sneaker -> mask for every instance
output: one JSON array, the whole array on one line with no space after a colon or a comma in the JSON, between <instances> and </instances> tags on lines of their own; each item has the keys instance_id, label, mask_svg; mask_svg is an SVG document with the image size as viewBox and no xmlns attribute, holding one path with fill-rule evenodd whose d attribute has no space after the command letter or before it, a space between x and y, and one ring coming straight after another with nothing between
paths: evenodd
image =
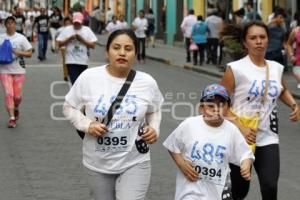
<instances>
[{"instance_id":1,"label":"sneaker","mask_svg":"<svg viewBox=\"0 0 300 200\"><path fill-rule=\"evenodd\" d=\"M300 83L298 83L297 86L298 89L300 89Z\"/></svg>"},{"instance_id":2,"label":"sneaker","mask_svg":"<svg viewBox=\"0 0 300 200\"><path fill-rule=\"evenodd\" d=\"M14 112L15 120L18 120L19 118L19 116L20 114L18 109L15 109Z\"/></svg>"},{"instance_id":3,"label":"sneaker","mask_svg":"<svg viewBox=\"0 0 300 200\"><path fill-rule=\"evenodd\" d=\"M10 119L8 123L8 128L15 128L16 126L16 120L14 119Z\"/></svg>"}]
</instances>

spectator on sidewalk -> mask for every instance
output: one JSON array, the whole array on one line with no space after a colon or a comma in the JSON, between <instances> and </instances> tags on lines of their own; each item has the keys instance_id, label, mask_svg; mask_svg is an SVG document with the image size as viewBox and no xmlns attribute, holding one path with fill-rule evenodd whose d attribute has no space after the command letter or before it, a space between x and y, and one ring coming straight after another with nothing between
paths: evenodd
<instances>
[{"instance_id":1,"label":"spectator on sidewalk","mask_svg":"<svg viewBox=\"0 0 300 200\"><path fill-rule=\"evenodd\" d=\"M268 25L269 36L268 45L268 49L267 47L265 58L269 60L273 60L281 64L282 65L284 65L284 55L283 55L286 30L284 27L284 13L277 11L276 11L273 18L269 24Z\"/></svg>"},{"instance_id":2,"label":"spectator on sidewalk","mask_svg":"<svg viewBox=\"0 0 300 200\"><path fill-rule=\"evenodd\" d=\"M77 129L85 132L82 151L84 170L88 183L90 194L93 200L114 200L118 199L129 200L141 200L145 198L150 183L151 171L150 155L149 146L147 151L141 151L137 144L139 144L140 138L148 145L153 144L157 141L159 134L159 129L161 118L161 108L163 101L163 97L156 82L150 75L143 72L137 71L135 76L129 89L125 96L120 108L116 109L112 119L108 125L100 121L106 116L112 102L116 97L126 78L131 71L135 62L137 53L137 39L133 31L129 29L118 30L109 35L106 46L106 53L109 63L102 66L89 69L82 73L65 98L65 102L63 108L63 112L66 117ZM140 132L140 124L146 119L147 123ZM81 110L82 106L86 115L82 114ZM142 132L141 136L137 135Z\"/></svg>"},{"instance_id":3,"label":"spectator on sidewalk","mask_svg":"<svg viewBox=\"0 0 300 200\"><path fill-rule=\"evenodd\" d=\"M144 10L140 10L139 12L139 16L135 18L133 22L132 23L133 29L135 32L136 37L137 35L138 41L138 46L137 50L138 52L137 57L139 62L144 63L145 63L145 54L146 54L145 50L146 36L145 31L146 31L148 27L148 23L146 17L145 19L145 14Z\"/></svg>"},{"instance_id":4,"label":"spectator on sidewalk","mask_svg":"<svg viewBox=\"0 0 300 200\"><path fill-rule=\"evenodd\" d=\"M26 72L25 67L24 57L32 57L32 47L31 45L24 35L16 32L16 21L15 17L11 16L7 17L4 23L6 28L6 33L0 35L0 43L1 45L6 38L11 42L13 50L13 55L14 61L10 64L0 64L0 79L4 90L5 96L5 106L9 115L8 128L12 128L16 127L17 120L19 119L19 107L21 103L22 99L23 85L24 85L25 77Z\"/></svg>"},{"instance_id":5,"label":"spectator on sidewalk","mask_svg":"<svg viewBox=\"0 0 300 200\"><path fill-rule=\"evenodd\" d=\"M203 18L200 14L197 18L197 23L193 25L192 30L192 41L197 45L198 49L198 51L194 51L193 54L194 61L194 65L197 65L197 56L199 53L199 59L200 63L198 64L202 65L204 60L204 55L206 47L207 42L207 38L206 33L207 35L208 29L207 25L203 20Z\"/></svg>"},{"instance_id":6,"label":"spectator on sidewalk","mask_svg":"<svg viewBox=\"0 0 300 200\"><path fill-rule=\"evenodd\" d=\"M297 27L298 26L298 22L300 18L300 14L297 10L297 13L296 11L293 17L293 20L291 22L289 26L291 27L289 27L290 29L291 30Z\"/></svg>"},{"instance_id":7,"label":"spectator on sidewalk","mask_svg":"<svg viewBox=\"0 0 300 200\"><path fill-rule=\"evenodd\" d=\"M162 28L163 33L167 32L166 31L166 6L163 6L161 9L161 15L160 24Z\"/></svg>"},{"instance_id":8,"label":"spectator on sidewalk","mask_svg":"<svg viewBox=\"0 0 300 200\"><path fill-rule=\"evenodd\" d=\"M57 38L57 40L59 47L66 46L66 64L68 71L70 80L73 85L76 80L81 73L88 68L88 59L89 61L88 53L88 49L92 48L94 49L96 45L97 38L89 27L83 25L83 15L79 12L75 12L73 15L73 25L67 27L61 32Z\"/></svg>"},{"instance_id":9,"label":"spectator on sidewalk","mask_svg":"<svg viewBox=\"0 0 300 200\"><path fill-rule=\"evenodd\" d=\"M154 49L155 45L155 17L152 9L149 9L149 10L145 17L146 17L146 18L148 22L148 27L146 32L147 40L147 44L153 47Z\"/></svg>"},{"instance_id":10,"label":"spectator on sidewalk","mask_svg":"<svg viewBox=\"0 0 300 200\"><path fill-rule=\"evenodd\" d=\"M245 14L242 24L244 25L250 22L251 21L256 21L256 20L260 21L262 20L261 16L257 13L258 12L254 10L253 6L253 2L249 2L247 3L246 4Z\"/></svg>"},{"instance_id":11,"label":"spectator on sidewalk","mask_svg":"<svg viewBox=\"0 0 300 200\"><path fill-rule=\"evenodd\" d=\"M51 42L51 49L53 53L57 51L56 43L55 39L57 34L57 30L63 25L63 17L61 12L59 8L58 7L54 7L53 9L53 13L50 17L50 26Z\"/></svg>"},{"instance_id":12,"label":"spectator on sidewalk","mask_svg":"<svg viewBox=\"0 0 300 200\"><path fill-rule=\"evenodd\" d=\"M190 51L189 46L190 48L191 40L192 28L195 23L197 22L197 18L194 14L194 10L192 8L190 11L189 9L188 15L185 17L184 18L180 26L185 39L186 53L186 62L191 62L191 58Z\"/></svg>"},{"instance_id":13,"label":"spectator on sidewalk","mask_svg":"<svg viewBox=\"0 0 300 200\"><path fill-rule=\"evenodd\" d=\"M41 8L40 13L41 11L41 16L40 14L37 18L36 17L33 26L33 31L37 25L38 37L38 58L41 62L42 61L46 59L46 55L48 44L49 30L50 22L49 18L47 14L47 10L45 8Z\"/></svg>"},{"instance_id":14,"label":"spectator on sidewalk","mask_svg":"<svg viewBox=\"0 0 300 200\"><path fill-rule=\"evenodd\" d=\"M213 11L206 19L206 21L208 28L207 47L207 62L205 63L210 64L208 63L212 62L212 64L217 65L218 57L218 52L220 36L220 33L223 27L223 21L221 17L219 16L217 11Z\"/></svg>"},{"instance_id":15,"label":"spectator on sidewalk","mask_svg":"<svg viewBox=\"0 0 300 200\"><path fill-rule=\"evenodd\" d=\"M232 62L227 65L226 71L221 82L225 86L232 98L232 111L228 117L240 130L249 145L256 144L254 167L257 173L260 184L260 188L262 199L267 200L277 200L278 182L280 171L279 138L278 127L277 104L278 98L289 107L291 112L288 117L293 123L300 119L299 107L297 103L286 86L283 77L283 72L284 66L274 61L265 60L265 52L267 48L269 37L268 32L268 28L263 22L257 21L252 21L244 27L243 36L243 43L248 52L247 56L237 61ZM240 167L231 164L231 173L232 191L233 199L243 199L247 196L250 186L250 182L243 179L240 174ZM234 113L248 119L259 118L259 124L257 130L242 125Z\"/></svg>"},{"instance_id":16,"label":"spectator on sidewalk","mask_svg":"<svg viewBox=\"0 0 300 200\"><path fill-rule=\"evenodd\" d=\"M287 50L289 58L289 59L293 65L293 75L295 78L297 82L297 88L300 89L300 16L298 16L297 19L297 23L295 29L294 27L290 34L287 43Z\"/></svg>"}]
</instances>

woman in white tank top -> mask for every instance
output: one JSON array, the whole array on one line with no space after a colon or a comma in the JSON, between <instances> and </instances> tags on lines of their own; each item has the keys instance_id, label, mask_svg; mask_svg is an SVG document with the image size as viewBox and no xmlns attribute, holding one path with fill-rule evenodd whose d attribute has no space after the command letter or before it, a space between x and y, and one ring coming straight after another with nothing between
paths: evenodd
<instances>
[{"instance_id":1,"label":"woman in white tank top","mask_svg":"<svg viewBox=\"0 0 300 200\"><path fill-rule=\"evenodd\" d=\"M278 98L291 108L290 121L298 121L300 117L299 107L284 83L282 79L283 70L283 66L276 62L264 59L268 41L268 29L266 25L261 22L254 21L249 23L244 27L243 38L244 45L248 52L247 56L237 61L229 63L221 83L227 88L232 97L232 108L236 114L250 116L260 110L260 124L257 131L244 127L234 119L231 121L238 126L245 138L248 144L256 143L256 147L254 167L258 175L263 200L277 200L277 186L279 175L279 149L277 108L277 100ZM244 199L249 191L250 182L242 179L239 167L231 164L232 194L234 199ZM264 96L267 74L269 74L268 89ZM264 104L260 101L266 96ZM269 73L267 73L267 66L269 69Z\"/></svg>"}]
</instances>

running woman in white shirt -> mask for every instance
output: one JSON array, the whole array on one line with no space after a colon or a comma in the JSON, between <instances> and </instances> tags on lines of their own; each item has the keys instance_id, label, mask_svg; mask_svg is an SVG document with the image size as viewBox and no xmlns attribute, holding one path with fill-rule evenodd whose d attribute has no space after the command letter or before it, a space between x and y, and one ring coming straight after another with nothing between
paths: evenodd
<instances>
[{"instance_id":1,"label":"running woman in white shirt","mask_svg":"<svg viewBox=\"0 0 300 200\"><path fill-rule=\"evenodd\" d=\"M0 64L0 78L5 94L5 105L9 115L8 128L15 128L17 121L19 118L19 107L21 103L22 99L23 87L25 79L25 72L26 74L25 66L24 57L32 57L32 46L29 42L24 35L16 32L16 20L14 16L10 16L6 18L4 23L6 28L6 33L0 35L0 43L1 45L6 38L11 42L13 50L13 57L14 59L12 63L8 64Z\"/></svg>"},{"instance_id":2,"label":"running woman in white shirt","mask_svg":"<svg viewBox=\"0 0 300 200\"><path fill-rule=\"evenodd\" d=\"M112 102L116 97L132 67L135 61L137 53L137 38L132 30L117 30L109 35L106 47L106 55L110 64L86 70L79 77L67 95L64 107L64 114L73 124L78 129L86 133L83 142L83 162L88 180L91 195L94 200L144 200L150 182L151 168L149 151L140 153L137 143L139 125L145 118L149 125L144 127L144 131L142 137L146 143L151 144L156 143L159 133L159 129L161 117L161 106L163 102L163 98L155 80L149 75L143 72L137 71L136 75L120 106L115 112L109 125L107 126L101 122L107 113ZM79 111L84 107L85 116Z\"/></svg>"},{"instance_id":3,"label":"running woman in white shirt","mask_svg":"<svg viewBox=\"0 0 300 200\"><path fill-rule=\"evenodd\" d=\"M254 157L245 140L242 136L238 128L231 122L222 117L228 111L230 104L230 98L226 90L223 86L217 84L213 84L206 87L203 92L201 97L199 110L204 114L202 115L188 118L179 125L166 140L163 144L169 151L179 170L178 171L176 181L176 189L175 200L220 200L225 199L222 194L225 187L225 182L228 175L230 173L229 162L233 162L241 167L240 173L246 181L251 179L251 174L250 170Z\"/></svg>"},{"instance_id":4,"label":"running woman in white shirt","mask_svg":"<svg viewBox=\"0 0 300 200\"><path fill-rule=\"evenodd\" d=\"M235 62L229 63L221 83L225 86L232 97L232 108L235 113L241 116L251 117L260 110L260 124L256 133L253 129L247 128L241 125L238 121L233 118L232 122L238 126L246 140L248 144L256 143L255 159L254 166L259 179L262 198L264 200L277 200L277 188L279 176L279 165L280 161L279 156L278 119L277 116L277 100L280 99L291 108L291 112L288 118L292 121L296 121L300 119L299 107L287 88L283 79L283 66L277 62L264 59L268 43L268 27L262 22L255 21L245 25L243 33L243 43L248 52L247 56ZM243 180L239 175L239 166L231 165L231 175L233 199L236 200L244 199L249 191L250 182ZM267 97L264 104L262 104L262 98L264 98L267 67L269 68L269 80Z\"/></svg>"}]
</instances>

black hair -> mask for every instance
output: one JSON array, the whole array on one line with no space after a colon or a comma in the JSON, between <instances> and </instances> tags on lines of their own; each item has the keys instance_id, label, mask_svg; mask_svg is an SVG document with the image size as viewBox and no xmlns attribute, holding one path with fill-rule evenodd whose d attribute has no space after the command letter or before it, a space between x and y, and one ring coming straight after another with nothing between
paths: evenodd
<instances>
[{"instance_id":1,"label":"black hair","mask_svg":"<svg viewBox=\"0 0 300 200\"><path fill-rule=\"evenodd\" d=\"M248 33L248 30L253 26L257 26L262 28L265 29L266 32L268 37L269 37L269 32L268 28L266 24L260 21L258 21L254 20L256 21L251 21L244 26L243 31L243 41L246 41L246 37Z\"/></svg>"},{"instance_id":2,"label":"black hair","mask_svg":"<svg viewBox=\"0 0 300 200\"><path fill-rule=\"evenodd\" d=\"M274 12L274 18L280 15L283 17L285 17L285 13L284 9L280 8L277 8Z\"/></svg>"},{"instance_id":3,"label":"black hair","mask_svg":"<svg viewBox=\"0 0 300 200\"><path fill-rule=\"evenodd\" d=\"M297 12L295 12L293 19L297 21L297 26L300 26L300 14L297 10Z\"/></svg>"},{"instance_id":4,"label":"black hair","mask_svg":"<svg viewBox=\"0 0 300 200\"><path fill-rule=\"evenodd\" d=\"M4 24L6 25L9 20L11 20L15 22L16 24L16 18L13 16L9 16L5 19Z\"/></svg>"},{"instance_id":5,"label":"black hair","mask_svg":"<svg viewBox=\"0 0 300 200\"><path fill-rule=\"evenodd\" d=\"M153 14L153 9L150 8L148 12L151 14Z\"/></svg>"},{"instance_id":6,"label":"black hair","mask_svg":"<svg viewBox=\"0 0 300 200\"><path fill-rule=\"evenodd\" d=\"M145 15L145 11L143 10L139 10L139 13L141 13Z\"/></svg>"},{"instance_id":7,"label":"black hair","mask_svg":"<svg viewBox=\"0 0 300 200\"><path fill-rule=\"evenodd\" d=\"M194 15L194 10L192 9L190 9L188 13L190 15Z\"/></svg>"},{"instance_id":8,"label":"black hair","mask_svg":"<svg viewBox=\"0 0 300 200\"><path fill-rule=\"evenodd\" d=\"M197 18L198 21L202 21L203 19L202 15L198 15Z\"/></svg>"},{"instance_id":9,"label":"black hair","mask_svg":"<svg viewBox=\"0 0 300 200\"><path fill-rule=\"evenodd\" d=\"M108 53L111 44L113 41L117 36L125 34L126 35L132 39L135 49L135 54L137 54L138 48L138 41L136 36L134 32L130 29L119 29L121 30L117 30L111 33L108 38L106 45L106 50Z\"/></svg>"},{"instance_id":10,"label":"black hair","mask_svg":"<svg viewBox=\"0 0 300 200\"><path fill-rule=\"evenodd\" d=\"M70 21L72 24L72 21L70 17L65 17L63 20L64 24L66 21Z\"/></svg>"}]
</instances>

